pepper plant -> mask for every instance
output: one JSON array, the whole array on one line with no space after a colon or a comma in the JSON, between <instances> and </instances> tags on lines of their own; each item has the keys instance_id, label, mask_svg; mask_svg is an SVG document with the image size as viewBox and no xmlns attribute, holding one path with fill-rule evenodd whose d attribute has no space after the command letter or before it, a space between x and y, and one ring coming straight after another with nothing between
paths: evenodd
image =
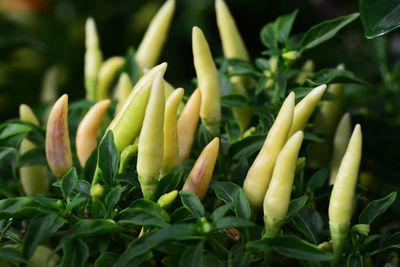
<instances>
[{"instance_id":1,"label":"pepper plant","mask_svg":"<svg viewBox=\"0 0 400 267\"><path fill-rule=\"evenodd\" d=\"M193 61L196 74L192 88L176 88L163 77L171 66L158 62L175 8L175 0L167 0L153 20L137 52L130 46L125 55L104 59L101 50L101 38L91 17L86 24L85 84L87 99L71 101L66 93L52 105L45 124L41 124L27 104L20 107L20 118L7 121L0 125L0 256L1 266L219 266L329 266L396 266L400 244L400 225L384 220L383 213L399 218L391 208L396 199L398 188L386 188L371 198L369 192L374 189L363 183L362 145L369 137L363 134L364 122L344 98L346 88L353 86L372 88L371 84L342 65L335 68L316 68L306 52L329 41L360 16L356 13L319 23L302 34L291 34L299 9L279 17L262 28L260 38L265 50L255 59L251 59L227 4L222 0L215 0L217 26L220 33L224 56L216 57L207 42L207 29L193 28ZM396 27L394 20L388 25L371 26L374 22L361 13L367 37L374 37ZM370 12L372 4L365 0L361 4L361 12ZM385 81L387 85L399 87L394 78Z\"/></svg>"}]
</instances>

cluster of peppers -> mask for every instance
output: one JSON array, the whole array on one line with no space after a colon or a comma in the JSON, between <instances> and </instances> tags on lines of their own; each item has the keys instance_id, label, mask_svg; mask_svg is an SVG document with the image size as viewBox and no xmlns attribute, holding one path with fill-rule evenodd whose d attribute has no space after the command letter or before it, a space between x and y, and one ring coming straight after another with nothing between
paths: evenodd
<instances>
[{"instance_id":1,"label":"cluster of peppers","mask_svg":"<svg viewBox=\"0 0 400 267\"><path fill-rule=\"evenodd\" d=\"M117 111L106 131L112 131L115 144L121 156L120 171L124 171L126 161L137 153L137 172L144 198L153 200L158 181L177 166L182 166L190 154L199 119L211 135L215 137L203 150L193 167L182 189L196 194L200 200L204 198L210 182L219 151L219 141L221 118L220 92L218 74L208 43L201 29L194 27L192 33L193 55L199 89L194 91L184 106L182 100L185 91L181 88L175 89L163 79L168 63L156 64L165 41L175 6L175 0L167 0L151 23L136 53L136 59L143 76L133 85L128 75L121 73L117 86ZM295 93L291 92L284 101L259 153L248 171L243 187L255 218L263 206L265 227L264 238L274 237L280 230L288 209L298 156L304 136L303 130L318 104L320 108L315 117L314 129L328 137L325 144L312 144L310 151L310 167L318 168L326 163L320 161L328 157L322 155L333 151L330 182L334 184L329 207L330 228L334 252L339 256L349 230L354 195L361 155L362 135L358 124L351 135L350 114L345 114L338 124L342 107L343 85L338 84L329 86L322 85L315 88L295 105ZM85 85L88 99L96 102L81 121L75 139L77 156L81 165L85 165L88 158L97 146L97 136L101 122L111 102L109 90L124 63L123 57L113 57L103 62L94 20L88 19L86 26ZM51 170L59 179L73 167L67 121L68 113L68 94L59 98L53 107L48 118L46 136L46 157ZM247 50L227 6L223 0L216 0L216 15L225 57L249 61ZM49 186L45 167L23 167L20 171L22 185L27 195L47 192ZM243 134L250 124L252 113L249 107L239 107L232 110ZM233 75L230 79L234 93L246 96L247 77ZM21 105L20 114L21 119L38 125L37 119L27 105ZM161 197L158 202L163 207L170 205L177 195L176 190ZM299 83L313 70L313 63L307 60L298 79ZM94 198L99 187L99 179L95 172L91 191ZM326 90L335 97L336 101L319 101ZM21 146L21 154L34 146L25 139ZM274 65L272 56L270 63Z\"/></svg>"}]
</instances>

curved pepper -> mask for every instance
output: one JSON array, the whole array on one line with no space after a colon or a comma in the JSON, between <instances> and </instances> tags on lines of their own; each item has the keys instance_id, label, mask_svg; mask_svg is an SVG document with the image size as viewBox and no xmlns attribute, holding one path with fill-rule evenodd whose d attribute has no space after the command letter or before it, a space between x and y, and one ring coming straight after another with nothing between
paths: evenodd
<instances>
[{"instance_id":1,"label":"curved pepper","mask_svg":"<svg viewBox=\"0 0 400 267\"><path fill-rule=\"evenodd\" d=\"M158 199L157 204L161 207L165 209L168 209L176 198L178 194L178 190L174 190L168 193L164 194Z\"/></svg>"},{"instance_id":2,"label":"curved pepper","mask_svg":"<svg viewBox=\"0 0 400 267\"><path fill-rule=\"evenodd\" d=\"M346 240L349 231L356 185L361 158L362 148L362 136L361 127L358 123L355 127L340 165L332 191L330 199L328 212L330 229L334 252L337 261L340 255Z\"/></svg>"},{"instance_id":3,"label":"curved pepper","mask_svg":"<svg viewBox=\"0 0 400 267\"><path fill-rule=\"evenodd\" d=\"M120 57L112 57L103 62L100 68L98 75L98 79L96 97L97 100L101 100L109 98L109 90L112 83L116 75L123 65L125 61L124 62L124 58Z\"/></svg>"},{"instance_id":4,"label":"curved pepper","mask_svg":"<svg viewBox=\"0 0 400 267\"><path fill-rule=\"evenodd\" d=\"M97 133L102 120L111 102L109 99L105 99L98 102L92 106L81 121L78 127L76 135L76 150L78 158L80 162L81 166L85 166L87 160L91 154L97 146Z\"/></svg>"},{"instance_id":5,"label":"curved pepper","mask_svg":"<svg viewBox=\"0 0 400 267\"><path fill-rule=\"evenodd\" d=\"M295 98L295 95L292 91L285 100L272 126L269 131L262 148L250 168L244 181L243 188L250 205L254 214L262 207L264 198L268 188L277 156L286 142L293 119Z\"/></svg>"},{"instance_id":6,"label":"curved pepper","mask_svg":"<svg viewBox=\"0 0 400 267\"><path fill-rule=\"evenodd\" d=\"M20 176L20 180L24 191L27 196L30 196L39 193L47 193L49 189L49 181L47 175L47 166L26 166L19 169ZM29 106L22 103L19 108L20 118L23 121L29 122L39 126L39 122L37 118ZM22 155L36 146L27 139L23 139L21 143L20 148L20 154Z\"/></svg>"},{"instance_id":7,"label":"curved pepper","mask_svg":"<svg viewBox=\"0 0 400 267\"><path fill-rule=\"evenodd\" d=\"M68 129L68 96L69 95L65 94L59 98L53 106L50 112L47 124L45 147L46 145L46 155L49 166L53 173L59 178L66 174L72 166L72 158L71 154L69 134Z\"/></svg>"},{"instance_id":8,"label":"curved pepper","mask_svg":"<svg viewBox=\"0 0 400 267\"><path fill-rule=\"evenodd\" d=\"M309 118L312 114L323 94L327 86L325 85L321 85L315 88L302 99L295 107L293 122L291 128L289 132L289 137L299 130L304 130L305 127Z\"/></svg>"},{"instance_id":9,"label":"curved pepper","mask_svg":"<svg viewBox=\"0 0 400 267\"><path fill-rule=\"evenodd\" d=\"M170 83L165 80L164 81L164 88L165 98L168 99L168 98L175 90L175 89ZM181 114L182 111L185 105L184 104L182 100L181 100L178 107L177 111L178 115Z\"/></svg>"},{"instance_id":10,"label":"curved pepper","mask_svg":"<svg viewBox=\"0 0 400 267\"><path fill-rule=\"evenodd\" d=\"M162 75L164 74L160 71L156 76L153 83L150 96L146 110L142 128L139 139L138 148L137 168L138 176L144 198L152 200L154 196L163 160L163 138L164 114L165 106L164 85Z\"/></svg>"},{"instance_id":11,"label":"curved pepper","mask_svg":"<svg viewBox=\"0 0 400 267\"><path fill-rule=\"evenodd\" d=\"M314 71L314 63L313 61L309 59L304 63L302 67L302 71L300 72L296 78L296 83L301 84L303 84L309 75L313 73Z\"/></svg>"},{"instance_id":12,"label":"curved pepper","mask_svg":"<svg viewBox=\"0 0 400 267\"><path fill-rule=\"evenodd\" d=\"M149 69L153 67L157 62L159 58L160 54L165 42L170 24L174 13L175 7L175 0L167 0L160 9L154 17L151 22L141 42L138 47L136 54L136 59L141 69Z\"/></svg>"},{"instance_id":13,"label":"curved pepper","mask_svg":"<svg viewBox=\"0 0 400 267\"><path fill-rule=\"evenodd\" d=\"M223 0L217 0L215 3L216 14L217 20L217 24L219 31L223 48L225 58L231 58L240 59L245 61L249 61L249 58L247 50L233 18L226 4ZM238 122L242 133L245 131L252 117L251 109L247 107L243 107L239 108L232 108L234 117L238 119ZM242 76L234 76L230 78L232 85L233 93L239 94L247 97L247 91L246 93L245 83L246 77Z\"/></svg>"},{"instance_id":14,"label":"curved pepper","mask_svg":"<svg viewBox=\"0 0 400 267\"><path fill-rule=\"evenodd\" d=\"M98 74L103 58L102 53L99 47L99 40L98 35L96 30L96 26L93 18L88 18L86 22L85 32L86 38L85 45L86 43L85 62L85 67L84 69L85 77L86 99L94 101L96 98L96 94L97 80Z\"/></svg>"},{"instance_id":15,"label":"curved pepper","mask_svg":"<svg viewBox=\"0 0 400 267\"><path fill-rule=\"evenodd\" d=\"M218 73L207 42L200 28L196 27L193 27L192 40L194 64L198 81L198 86L201 91L202 102L201 100L200 116L205 126L210 133L215 136L219 135L220 129L221 116L220 93Z\"/></svg>"},{"instance_id":16,"label":"curved pepper","mask_svg":"<svg viewBox=\"0 0 400 267\"><path fill-rule=\"evenodd\" d=\"M112 130L114 135L114 141L119 151L122 152L125 147L132 143L139 133L142 126L144 116L151 89L151 84L158 73L164 74L167 67L167 63L162 63L149 71L137 82L126 101L119 112L109 126L107 130Z\"/></svg>"},{"instance_id":17,"label":"curved pepper","mask_svg":"<svg viewBox=\"0 0 400 267\"><path fill-rule=\"evenodd\" d=\"M167 98L165 108L163 133L164 135L164 147L163 160L160 174L160 178L167 174L171 170L179 165L179 152L177 130L177 110L182 98L184 94L183 88L178 88Z\"/></svg>"},{"instance_id":18,"label":"curved pepper","mask_svg":"<svg viewBox=\"0 0 400 267\"><path fill-rule=\"evenodd\" d=\"M265 196L263 205L265 228L265 237L268 238L274 237L279 231L283 223L288 210L291 193L295 174L297 158L303 139L304 135L302 131L299 131L289 138L289 139L278 155L269 186Z\"/></svg>"},{"instance_id":19,"label":"curved pepper","mask_svg":"<svg viewBox=\"0 0 400 267\"><path fill-rule=\"evenodd\" d=\"M219 138L216 137L205 147L196 161L193 167L186 180L182 190L194 193L202 201L207 192L209 184L211 180L215 165L218 156L219 148Z\"/></svg>"},{"instance_id":20,"label":"curved pepper","mask_svg":"<svg viewBox=\"0 0 400 267\"><path fill-rule=\"evenodd\" d=\"M330 175L329 184L334 184L337 174L340 165L344 154L345 154L351 135L351 118L349 113L345 113L341 119L338 125L334 136L333 143L332 157L330 167L331 170Z\"/></svg>"},{"instance_id":21,"label":"curved pepper","mask_svg":"<svg viewBox=\"0 0 400 267\"><path fill-rule=\"evenodd\" d=\"M117 104L115 112L115 114L118 114L126 100L128 98L133 86L128 74L124 72L120 74L120 77L117 86L116 85L115 97L117 100Z\"/></svg>"},{"instance_id":22,"label":"curved pepper","mask_svg":"<svg viewBox=\"0 0 400 267\"><path fill-rule=\"evenodd\" d=\"M196 89L192 94L185 106L178 120L177 125L178 144L179 150L179 165L182 166L188 157L189 157L194 140L198 122L201 103L201 93L199 89Z\"/></svg>"}]
</instances>

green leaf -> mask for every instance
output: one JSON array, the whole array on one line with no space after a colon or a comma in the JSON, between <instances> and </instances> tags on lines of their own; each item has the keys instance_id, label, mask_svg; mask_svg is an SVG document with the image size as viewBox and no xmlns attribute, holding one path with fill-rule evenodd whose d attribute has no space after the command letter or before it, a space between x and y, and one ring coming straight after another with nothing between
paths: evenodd
<instances>
[{"instance_id":1,"label":"green leaf","mask_svg":"<svg viewBox=\"0 0 400 267\"><path fill-rule=\"evenodd\" d=\"M269 79L269 78L264 76L262 77L258 80L258 81L256 85L255 92L256 95L258 95L262 92L263 92L266 87L266 84Z\"/></svg>"},{"instance_id":2,"label":"green leaf","mask_svg":"<svg viewBox=\"0 0 400 267\"><path fill-rule=\"evenodd\" d=\"M236 216L241 218L249 220L251 216L251 211L250 206L246 197L243 189L239 187L239 188L236 194L235 205L235 210Z\"/></svg>"},{"instance_id":3,"label":"green leaf","mask_svg":"<svg viewBox=\"0 0 400 267\"><path fill-rule=\"evenodd\" d=\"M128 74L130 79L132 83L132 86L136 84L139 79L141 75L139 66L135 58L135 51L133 47L129 47L127 52L125 55L125 62L122 68L121 72L124 72Z\"/></svg>"},{"instance_id":4,"label":"green leaf","mask_svg":"<svg viewBox=\"0 0 400 267\"><path fill-rule=\"evenodd\" d=\"M363 259L361 255L360 254L356 255L353 252L352 255L351 253L347 259L347 266L350 267L362 267L364 266L363 261Z\"/></svg>"},{"instance_id":5,"label":"green leaf","mask_svg":"<svg viewBox=\"0 0 400 267\"><path fill-rule=\"evenodd\" d=\"M184 239L190 236L194 233L196 225L190 224L176 224L159 230L146 233L140 238L133 241L114 264L113 267L126 266L132 261L136 258L146 254L161 245L171 241L176 240Z\"/></svg>"},{"instance_id":6,"label":"green leaf","mask_svg":"<svg viewBox=\"0 0 400 267\"><path fill-rule=\"evenodd\" d=\"M371 202L368 205L363 211L360 215L359 220L360 224L372 224L375 219L382 214L392 205L396 198L397 194L397 192L392 192L385 197Z\"/></svg>"},{"instance_id":7,"label":"green leaf","mask_svg":"<svg viewBox=\"0 0 400 267\"><path fill-rule=\"evenodd\" d=\"M112 189L106 196L105 199L105 203L107 210L107 215L106 213L107 218L111 216L112 213L114 208L119 201L123 192L125 189L119 185L118 185Z\"/></svg>"},{"instance_id":8,"label":"green leaf","mask_svg":"<svg viewBox=\"0 0 400 267\"><path fill-rule=\"evenodd\" d=\"M0 250L0 259L1 261L12 262L19 262L23 263L28 264L28 263L23 256L20 251L14 248L10 247L1 247Z\"/></svg>"},{"instance_id":9,"label":"green leaf","mask_svg":"<svg viewBox=\"0 0 400 267\"><path fill-rule=\"evenodd\" d=\"M99 256L95 262L94 267L108 267L112 265L118 258L119 255L111 252L104 252Z\"/></svg>"},{"instance_id":10,"label":"green leaf","mask_svg":"<svg viewBox=\"0 0 400 267\"><path fill-rule=\"evenodd\" d=\"M256 69L249 63L245 61L234 59L229 59L229 63L232 67L232 68L228 73L228 77L236 76L251 75L258 75L258 73Z\"/></svg>"},{"instance_id":11,"label":"green leaf","mask_svg":"<svg viewBox=\"0 0 400 267\"><path fill-rule=\"evenodd\" d=\"M262 147L265 141L266 135L267 134L256 134L244 138L237 142L233 143L229 149L229 155L232 155L233 159L237 160L244 157L248 157L259 151Z\"/></svg>"},{"instance_id":12,"label":"green leaf","mask_svg":"<svg viewBox=\"0 0 400 267\"><path fill-rule=\"evenodd\" d=\"M298 198L291 200L289 203L288 211L285 218L285 221L289 221L294 215L304 207L308 200L308 197L304 195Z\"/></svg>"},{"instance_id":13,"label":"green leaf","mask_svg":"<svg viewBox=\"0 0 400 267\"><path fill-rule=\"evenodd\" d=\"M34 218L30 221L26 235L24 237L22 249L22 253L26 259L30 259L34 253L38 245L43 241L48 239L61 228L65 224L62 222L57 220L57 216L53 214L44 216Z\"/></svg>"},{"instance_id":14,"label":"green leaf","mask_svg":"<svg viewBox=\"0 0 400 267\"><path fill-rule=\"evenodd\" d=\"M47 161L44 147L36 147L32 149L19 156L17 165L18 167L29 166L47 166Z\"/></svg>"},{"instance_id":15,"label":"green leaf","mask_svg":"<svg viewBox=\"0 0 400 267\"><path fill-rule=\"evenodd\" d=\"M88 198L87 197L83 197L82 198L81 193L76 194L75 196L70 202L67 207L67 210L70 211L77 207L81 204L88 200Z\"/></svg>"},{"instance_id":16,"label":"green leaf","mask_svg":"<svg viewBox=\"0 0 400 267\"><path fill-rule=\"evenodd\" d=\"M177 209L176 209L171 216L171 223L175 224L177 223L181 223L193 221L196 218L191 211L190 211L185 207L181 207Z\"/></svg>"},{"instance_id":17,"label":"green leaf","mask_svg":"<svg viewBox=\"0 0 400 267\"><path fill-rule=\"evenodd\" d=\"M211 213L211 218L215 224L218 220L224 217L229 211L230 210L234 207L233 203L228 203L230 204L225 204L221 206L214 210L212 214Z\"/></svg>"},{"instance_id":18,"label":"green leaf","mask_svg":"<svg viewBox=\"0 0 400 267\"><path fill-rule=\"evenodd\" d=\"M32 129L30 127L24 124L14 123L4 123L6 124L2 124L0 128L0 139L5 139L22 133L26 133L27 134Z\"/></svg>"},{"instance_id":19,"label":"green leaf","mask_svg":"<svg viewBox=\"0 0 400 267\"><path fill-rule=\"evenodd\" d=\"M12 155L16 153L16 149L12 147L0 147L0 161L4 161L6 157L9 157L7 156Z\"/></svg>"},{"instance_id":20,"label":"green leaf","mask_svg":"<svg viewBox=\"0 0 400 267\"><path fill-rule=\"evenodd\" d=\"M0 200L0 218L14 218L19 219L32 217L36 215L43 214L57 213L58 211L56 204L57 200L58 199L35 197L19 197L15 198L11 198Z\"/></svg>"},{"instance_id":21,"label":"green leaf","mask_svg":"<svg viewBox=\"0 0 400 267\"><path fill-rule=\"evenodd\" d=\"M237 193L240 187L238 185L228 182L212 182L211 186L215 193L218 198L228 204L230 203L234 203L237 197Z\"/></svg>"},{"instance_id":22,"label":"green leaf","mask_svg":"<svg viewBox=\"0 0 400 267\"><path fill-rule=\"evenodd\" d=\"M298 11L297 9L291 13L287 15L281 16L276 19L273 26L274 26L274 30L276 38L280 43L285 44L286 44L295 19L297 15Z\"/></svg>"},{"instance_id":23,"label":"green leaf","mask_svg":"<svg viewBox=\"0 0 400 267\"><path fill-rule=\"evenodd\" d=\"M240 218L233 217L231 216L227 216L222 218L215 223L215 227L218 229L237 228L245 228L254 227L257 225L252 222L248 220Z\"/></svg>"},{"instance_id":24,"label":"green leaf","mask_svg":"<svg viewBox=\"0 0 400 267\"><path fill-rule=\"evenodd\" d=\"M61 183L61 189L63 193L64 198L68 198L74 189L76 185L78 180L78 177L75 166L74 168L73 166L62 178Z\"/></svg>"},{"instance_id":25,"label":"green leaf","mask_svg":"<svg viewBox=\"0 0 400 267\"><path fill-rule=\"evenodd\" d=\"M105 136L101 141L98 148L98 160L97 166L101 172L101 177L106 184L111 187L113 183L114 178L118 171L119 152L116 146L115 146L113 134L110 129Z\"/></svg>"},{"instance_id":26,"label":"green leaf","mask_svg":"<svg viewBox=\"0 0 400 267\"><path fill-rule=\"evenodd\" d=\"M324 69L311 75L307 80L307 82L314 86L325 84L342 83L354 83L358 84L369 85L368 82L365 81L359 78L349 70L343 69L331 68L333 69Z\"/></svg>"},{"instance_id":27,"label":"green leaf","mask_svg":"<svg viewBox=\"0 0 400 267\"><path fill-rule=\"evenodd\" d=\"M335 19L325 21L310 28L304 35L302 39L301 46L301 52L308 49L312 48L330 39L336 35L339 30L340 30L353 21L359 17L359 13L354 13L347 16L340 17Z\"/></svg>"},{"instance_id":28,"label":"green leaf","mask_svg":"<svg viewBox=\"0 0 400 267\"><path fill-rule=\"evenodd\" d=\"M319 213L307 206L304 206L301 210L294 215L292 219L293 224L293 228L302 235L303 239L307 240L317 245L319 235L322 230L323 224L321 217Z\"/></svg>"},{"instance_id":29,"label":"green leaf","mask_svg":"<svg viewBox=\"0 0 400 267\"><path fill-rule=\"evenodd\" d=\"M364 33L366 38L375 38L379 36L383 35L399 27L400 25L400 5L399 1L395 0L382 0L378 1L372 0L360 0L360 7L361 19L364 29Z\"/></svg>"},{"instance_id":30,"label":"green leaf","mask_svg":"<svg viewBox=\"0 0 400 267\"><path fill-rule=\"evenodd\" d=\"M270 69L270 65L268 60L264 58L258 58L255 60L255 64L257 68L263 71L265 70L269 70Z\"/></svg>"},{"instance_id":31,"label":"green leaf","mask_svg":"<svg viewBox=\"0 0 400 267\"><path fill-rule=\"evenodd\" d=\"M182 203L195 217L200 218L204 216L204 208L199 199L196 195L190 192L184 191L180 191L179 194L180 194Z\"/></svg>"},{"instance_id":32,"label":"green leaf","mask_svg":"<svg viewBox=\"0 0 400 267\"><path fill-rule=\"evenodd\" d=\"M162 195L170 192L176 189L180 181L184 171L183 167L180 166L175 168L168 173L163 177L160 179L157 185L155 196L155 201L157 201Z\"/></svg>"},{"instance_id":33,"label":"green leaf","mask_svg":"<svg viewBox=\"0 0 400 267\"><path fill-rule=\"evenodd\" d=\"M329 176L330 170L329 172L329 168L323 168L314 173L311 177L307 184L307 186L310 191L314 191L320 189L326 182Z\"/></svg>"},{"instance_id":34,"label":"green leaf","mask_svg":"<svg viewBox=\"0 0 400 267\"><path fill-rule=\"evenodd\" d=\"M154 226L162 228L169 226L165 219L165 214L161 215L160 216L159 211L155 211L154 209L146 210L148 209L134 208L129 208L121 212L120 220L119 218L118 223L120 223L118 224L132 226L130 225L150 226Z\"/></svg>"},{"instance_id":35,"label":"green leaf","mask_svg":"<svg viewBox=\"0 0 400 267\"><path fill-rule=\"evenodd\" d=\"M154 202L150 200L144 199L138 199L133 202L130 205L128 209L132 208L141 210L152 214L156 216L165 221L169 221L169 216L167 212L157 204Z\"/></svg>"},{"instance_id":36,"label":"green leaf","mask_svg":"<svg viewBox=\"0 0 400 267\"><path fill-rule=\"evenodd\" d=\"M89 256L89 249L85 242L83 240L79 239L66 243L63 249L63 256L61 261L60 266L65 267L81 267L86 266L86 261L88 260Z\"/></svg>"},{"instance_id":37,"label":"green leaf","mask_svg":"<svg viewBox=\"0 0 400 267\"><path fill-rule=\"evenodd\" d=\"M316 135L311 133L307 131L305 131L304 134L304 140L306 140L314 142L323 143L324 141L324 140Z\"/></svg>"},{"instance_id":38,"label":"green leaf","mask_svg":"<svg viewBox=\"0 0 400 267\"><path fill-rule=\"evenodd\" d=\"M228 76L226 74L219 72L218 73L218 77L220 86L221 96L223 96L227 95L232 94L232 85L230 81Z\"/></svg>"},{"instance_id":39,"label":"green leaf","mask_svg":"<svg viewBox=\"0 0 400 267\"><path fill-rule=\"evenodd\" d=\"M187 248L180 259L179 264L180 267L189 267L187 266L196 267L201 267L203 263L203 257L202 259L203 253L202 254L203 250L204 244L202 241L195 245L191 246Z\"/></svg>"},{"instance_id":40,"label":"green leaf","mask_svg":"<svg viewBox=\"0 0 400 267\"><path fill-rule=\"evenodd\" d=\"M249 101L247 97L242 95L236 94L229 94L231 95L226 95L221 97L221 106L226 107L244 107L249 106Z\"/></svg>"},{"instance_id":41,"label":"green leaf","mask_svg":"<svg viewBox=\"0 0 400 267\"><path fill-rule=\"evenodd\" d=\"M271 23L266 24L262 29L260 33L260 38L262 42L265 46L271 50L277 49L278 45L277 46L277 41L276 36L274 30L274 23L271 22Z\"/></svg>"}]
</instances>

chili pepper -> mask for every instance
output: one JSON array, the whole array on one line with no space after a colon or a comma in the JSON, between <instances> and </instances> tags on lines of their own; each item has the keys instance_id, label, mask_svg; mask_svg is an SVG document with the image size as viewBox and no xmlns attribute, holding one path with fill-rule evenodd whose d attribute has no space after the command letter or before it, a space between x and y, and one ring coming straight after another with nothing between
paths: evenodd
<instances>
[{"instance_id":1,"label":"chili pepper","mask_svg":"<svg viewBox=\"0 0 400 267\"><path fill-rule=\"evenodd\" d=\"M243 184L244 191L254 214L262 207L264 198L268 188L277 156L286 142L290 128L292 124L294 111L295 96L294 92L291 92L283 103L274 123L270 129L263 145L260 151L249 170Z\"/></svg>"},{"instance_id":2,"label":"chili pepper","mask_svg":"<svg viewBox=\"0 0 400 267\"><path fill-rule=\"evenodd\" d=\"M193 143L195 136L196 131L199 118L200 107L201 103L201 93L199 89L196 89L192 94L186 104L178 120L177 125L177 130L179 153L179 165L182 166L190 154Z\"/></svg>"},{"instance_id":3,"label":"chili pepper","mask_svg":"<svg viewBox=\"0 0 400 267\"><path fill-rule=\"evenodd\" d=\"M164 85L162 75L164 74L160 71L156 76L152 85L150 97L147 105L140 136L139 139L138 148L137 169L139 181L141 185L143 196L146 199L153 200L163 159L163 138L164 114L165 106Z\"/></svg>"},{"instance_id":4,"label":"chili pepper","mask_svg":"<svg viewBox=\"0 0 400 267\"><path fill-rule=\"evenodd\" d=\"M51 249L45 246L41 245L40 245L38 246L37 246L35 251L33 255L29 260L30 266L36 267L40 267L44 265L46 262L48 258L53 252ZM47 266L52 267L57 265L57 262L59 262L60 258L56 253L49 261L47 265Z\"/></svg>"},{"instance_id":5,"label":"chili pepper","mask_svg":"<svg viewBox=\"0 0 400 267\"><path fill-rule=\"evenodd\" d=\"M203 200L207 192L209 184L211 180L215 165L218 156L219 148L219 138L215 137L203 150L194 165L186 180L182 190L193 193L201 200Z\"/></svg>"},{"instance_id":6,"label":"chili pepper","mask_svg":"<svg viewBox=\"0 0 400 267\"><path fill-rule=\"evenodd\" d=\"M117 100L117 104L115 114L118 114L129 95L132 90L132 83L127 73L123 72L120 76L117 86L116 85L115 97Z\"/></svg>"},{"instance_id":7,"label":"chili pepper","mask_svg":"<svg viewBox=\"0 0 400 267\"><path fill-rule=\"evenodd\" d=\"M177 110L182 98L184 94L183 88L178 88L167 98L165 108L163 134L164 132L164 149L162 165L160 174L160 178L179 165L179 152L177 130Z\"/></svg>"},{"instance_id":8,"label":"chili pepper","mask_svg":"<svg viewBox=\"0 0 400 267\"><path fill-rule=\"evenodd\" d=\"M49 189L49 181L47 175L47 166L26 166L19 169L21 183L24 191L27 196L30 196L39 193L47 193ZM39 126L39 122L37 118L29 106L22 103L19 108L20 118L23 121L29 122ZM22 155L36 146L33 143L27 139L23 139L21 143L20 148L20 154Z\"/></svg>"},{"instance_id":9,"label":"chili pepper","mask_svg":"<svg viewBox=\"0 0 400 267\"><path fill-rule=\"evenodd\" d=\"M105 99L98 102L92 106L81 121L78 127L76 135L76 150L78 158L80 162L81 166L85 166L87 160L91 154L97 146L97 133L102 120L111 102L109 99Z\"/></svg>"},{"instance_id":10,"label":"chili pepper","mask_svg":"<svg viewBox=\"0 0 400 267\"><path fill-rule=\"evenodd\" d=\"M333 248L335 256L335 261L332 263L335 265L339 258L347 237L349 231L356 185L361 158L362 148L362 136L361 127L358 123L355 127L340 165L332 191L330 199L328 212L329 218L329 223Z\"/></svg>"},{"instance_id":11,"label":"chili pepper","mask_svg":"<svg viewBox=\"0 0 400 267\"><path fill-rule=\"evenodd\" d=\"M330 175L329 184L334 184L338 170L344 154L345 154L347 146L351 136L351 118L349 113L345 113L341 119L337 127L333 141L332 160L331 158L330 171L331 169Z\"/></svg>"},{"instance_id":12,"label":"chili pepper","mask_svg":"<svg viewBox=\"0 0 400 267\"><path fill-rule=\"evenodd\" d=\"M153 67L157 62L159 58L161 51L166 39L169 27L174 13L175 7L175 0L167 0L160 9L154 17L151 22L141 42L138 47L136 54L136 59L141 69L149 69Z\"/></svg>"},{"instance_id":13,"label":"chili pepper","mask_svg":"<svg viewBox=\"0 0 400 267\"><path fill-rule=\"evenodd\" d=\"M264 211L265 233L265 237L268 238L274 237L279 231L283 223L288 210L291 193L295 174L297 158L303 139L304 134L301 130L292 135L289 139L278 155L269 186L264 199L263 207Z\"/></svg>"},{"instance_id":14,"label":"chili pepper","mask_svg":"<svg viewBox=\"0 0 400 267\"><path fill-rule=\"evenodd\" d=\"M309 75L313 73L314 71L314 63L313 61L309 59L303 64L301 72L300 72L296 78L296 83L301 84L303 84Z\"/></svg>"},{"instance_id":15,"label":"chili pepper","mask_svg":"<svg viewBox=\"0 0 400 267\"><path fill-rule=\"evenodd\" d=\"M112 83L116 75L123 65L125 61L124 58L120 57L112 57L103 62L100 68L98 75L98 79L96 97L97 100L101 100L109 98L109 90Z\"/></svg>"},{"instance_id":16,"label":"chili pepper","mask_svg":"<svg viewBox=\"0 0 400 267\"><path fill-rule=\"evenodd\" d=\"M71 154L70 143L67 120L68 118L68 96L69 95L65 94L59 98L53 106L49 115L47 125L45 146L46 148L46 155L49 166L53 173L59 178L66 174L72 166L72 158Z\"/></svg>"},{"instance_id":17,"label":"chili pepper","mask_svg":"<svg viewBox=\"0 0 400 267\"><path fill-rule=\"evenodd\" d=\"M167 63L162 63L149 71L138 81L132 90L128 98L121 109L109 126L107 130L112 130L114 135L114 142L119 151L122 152L125 147L134 141L142 126L144 116L151 89L151 84L158 73L165 73L167 67Z\"/></svg>"},{"instance_id":18,"label":"chili pepper","mask_svg":"<svg viewBox=\"0 0 400 267\"><path fill-rule=\"evenodd\" d=\"M197 27L193 27L192 36L192 40L194 64L198 81L198 87L200 88L202 101L201 100L200 116L205 127L211 134L215 136L219 135L220 129L221 115L220 92L217 69L215 65L207 42L201 29Z\"/></svg>"},{"instance_id":19,"label":"chili pepper","mask_svg":"<svg viewBox=\"0 0 400 267\"><path fill-rule=\"evenodd\" d=\"M164 81L164 86L165 98L168 99L168 98L175 90L175 89L170 83L165 80ZM180 115L185 105L184 104L182 100L181 100L178 107L177 111L178 115Z\"/></svg>"},{"instance_id":20,"label":"chili pepper","mask_svg":"<svg viewBox=\"0 0 400 267\"><path fill-rule=\"evenodd\" d=\"M315 88L302 99L295 107L293 122L291 128L289 132L289 137L299 130L304 130L305 127L309 118L313 112L322 96L327 86L325 84L319 86Z\"/></svg>"},{"instance_id":21,"label":"chili pepper","mask_svg":"<svg viewBox=\"0 0 400 267\"><path fill-rule=\"evenodd\" d=\"M129 145L122 151L120 158L119 174L123 173L127 168L128 164L128 163L138 151L138 144L136 143Z\"/></svg>"},{"instance_id":22,"label":"chili pepper","mask_svg":"<svg viewBox=\"0 0 400 267\"><path fill-rule=\"evenodd\" d=\"M178 194L178 190L174 190L168 193L164 194L158 199L157 204L161 207L165 209L168 209L176 198Z\"/></svg>"},{"instance_id":23,"label":"chili pepper","mask_svg":"<svg viewBox=\"0 0 400 267\"><path fill-rule=\"evenodd\" d=\"M86 31L86 44L85 63L85 67L84 71L85 73L85 77L86 99L94 101L96 98L96 94L97 80L98 74L103 58L102 53L99 47L99 40L98 35L96 30L96 26L93 18L88 18L86 22L85 33Z\"/></svg>"},{"instance_id":24,"label":"chili pepper","mask_svg":"<svg viewBox=\"0 0 400 267\"><path fill-rule=\"evenodd\" d=\"M316 169L328 166L331 154L332 144L332 139L339 120L342 113L343 106L344 90L344 84L332 84L328 86L327 91L329 93L335 97L335 99L328 101L321 101L320 108L316 114L314 122L314 131L324 135L325 139L323 143L312 143L309 148L309 167ZM344 65L340 65L336 68L343 69Z\"/></svg>"}]
</instances>

